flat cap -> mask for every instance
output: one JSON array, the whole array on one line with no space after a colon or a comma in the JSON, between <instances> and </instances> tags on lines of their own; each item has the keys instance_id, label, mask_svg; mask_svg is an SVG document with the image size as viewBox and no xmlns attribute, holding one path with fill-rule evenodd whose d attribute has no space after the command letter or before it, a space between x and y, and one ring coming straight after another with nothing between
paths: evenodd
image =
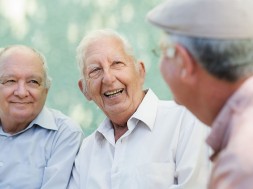
<instances>
[{"instance_id":1,"label":"flat cap","mask_svg":"<svg viewBox=\"0 0 253 189\"><path fill-rule=\"evenodd\" d=\"M253 0L167 0L150 11L147 15L147 19L153 24L159 27L169 33L180 34L188 36L205 38L228 39L246 39L253 38Z\"/></svg>"}]
</instances>

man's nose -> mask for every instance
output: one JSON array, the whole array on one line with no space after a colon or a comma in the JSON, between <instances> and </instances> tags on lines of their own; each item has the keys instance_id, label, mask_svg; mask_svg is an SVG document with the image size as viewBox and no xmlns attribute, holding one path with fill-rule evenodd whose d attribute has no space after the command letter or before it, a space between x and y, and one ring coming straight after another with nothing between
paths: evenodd
<instances>
[{"instance_id":1,"label":"man's nose","mask_svg":"<svg viewBox=\"0 0 253 189\"><path fill-rule=\"evenodd\" d=\"M108 69L109 70L104 70L102 82L105 84L110 84L114 82L116 77L115 76L114 72L112 70Z\"/></svg>"},{"instance_id":2,"label":"man's nose","mask_svg":"<svg viewBox=\"0 0 253 189\"><path fill-rule=\"evenodd\" d=\"M29 91L27 89L26 83L22 82L18 82L20 83L17 83L16 90L15 88L14 95L21 97L19 98L23 98L29 95Z\"/></svg>"}]
</instances>

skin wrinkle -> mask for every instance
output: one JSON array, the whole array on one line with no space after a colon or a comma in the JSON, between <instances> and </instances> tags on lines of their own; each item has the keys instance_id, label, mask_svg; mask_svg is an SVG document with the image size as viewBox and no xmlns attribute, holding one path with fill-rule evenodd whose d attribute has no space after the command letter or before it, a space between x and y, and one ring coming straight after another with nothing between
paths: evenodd
<instances>
[{"instance_id":1,"label":"skin wrinkle","mask_svg":"<svg viewBox=\"0 0 253 189\"><path fill-rule=\"evenodd\" d=\"M116 141L128 130L127 125L127 121L136 110L144 97L144 93L142 89L142 86L144 82L145 74L145 69L142 62L136 62L125 50L124 45L121 40L115 37L108 36L104 37L101 37L97 40L90 42L85 53L85 63L83 72L85 80L85 87L82 79L78 81L80 89L84 94L88 100L93 100L110 119L114 128L115 140ZM111 96L110 93L116 93Z\"/></svg>"},{"instance_id":2,"label":"skin wrinkle","mask_svg":"<svg viewBox=\"0 0 253 189\"><path fill-rule=\"evenodd\" d=\"M0 90L0 115L2 127L4 131L13 134L18 132L26 128L29 124L39 113L42 109L44 105L47 96L48 90L45 85L45 71L43 66L43 62L40 58L35 52L28 48L23 46L15 46L10 48L3 54L1 54L0 63L0 75L1 79Z\"/></svg>"}]
</instances>

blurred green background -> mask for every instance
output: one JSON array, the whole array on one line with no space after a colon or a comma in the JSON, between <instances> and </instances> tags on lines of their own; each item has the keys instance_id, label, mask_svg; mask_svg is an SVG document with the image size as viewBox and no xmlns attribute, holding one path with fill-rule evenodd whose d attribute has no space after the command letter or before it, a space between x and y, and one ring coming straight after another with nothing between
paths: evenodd
<instances>
[{"instance_id":1,"label":"blurred green background","mask_svg":"<svg viewBox=\"0 0 253 189\"><path fill-rule=\"evenodd\" d=\"M152 88L155 93L162 99L171 99L171 93L162 79L159 69L159 57L155 56L152 50L157 48L161 34L160 30L150 25L146 20L146 15L149 10L163 0L150 0L146 1L128 0L0 0L0 48L12 44L24 44L34 47L43 53L47 60L49 68L49 73L53 80L47 101L47 106L60 110L71 117L80 124L83 130L86 135L90 134L99 124L105 117L101 110L92 102L87 101L79 90L77 83L80 75L76 66L75 53L76 48L82 37L88 32L95 29L106 28L114 29L125 36L133 46L135 50L137 58L141 60L145 63L147 72L145 88Z\"/></svg>"}]
</instances>

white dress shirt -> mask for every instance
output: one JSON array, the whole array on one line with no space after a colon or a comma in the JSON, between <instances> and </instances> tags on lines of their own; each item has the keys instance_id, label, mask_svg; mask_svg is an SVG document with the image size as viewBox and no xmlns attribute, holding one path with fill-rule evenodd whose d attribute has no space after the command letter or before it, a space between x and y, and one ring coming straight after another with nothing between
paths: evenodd
<instances>
[{"instance_id":1,"label":"white dress shirt","mask_svg":"<svg viewBox=\"0 0 253 189\"><path fill-rule=\"evenodd\" d=\"M208 128L201 123L190 113L183 107L178 105L172 101L162 101L157 98L153 92L149 89L143 100L137 110L127 122L128 130L115 144L114 132L111 123L108 118L104 120L96 131L84 140L75 162L75 166L70 183L69 188L88 189L163 189L174 188L197 189L205 189L209 173L208 148L204 141L208 133Z\"/></svg>"},{"instance_id":2,"label":"white dress shirt","mask_svg":"<svg viewBox=\"0 0 253 189\"><path fill-rule=\"evenodd\" d=\"M76 155L79 149L83 137L82 132L78 125L66 116L58 111L50 109L44 107L42 111L35 120L32 121L26 129L13 135L4 132L0 123L0 189L63 189L67 188Z\"/></svg>"}]
</instances>

